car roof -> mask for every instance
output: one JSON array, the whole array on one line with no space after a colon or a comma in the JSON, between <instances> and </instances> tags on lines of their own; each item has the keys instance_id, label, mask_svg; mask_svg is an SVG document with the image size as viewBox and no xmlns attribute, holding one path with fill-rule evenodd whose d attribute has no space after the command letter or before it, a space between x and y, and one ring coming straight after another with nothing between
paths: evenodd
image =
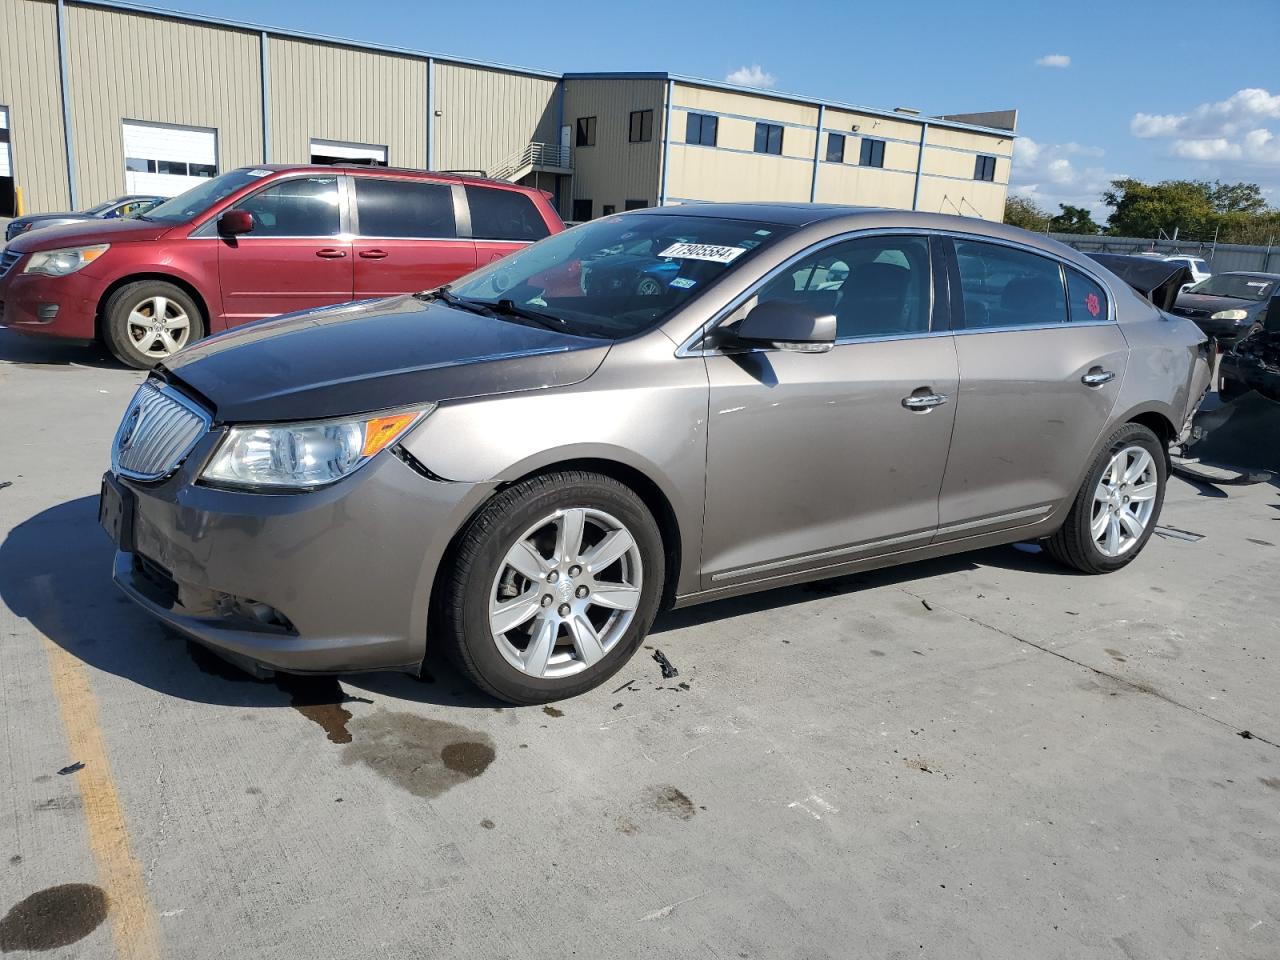
<instances>
[{"instance_id":1,"label":"car roof","mask_svg":"<svg viewBox=\"0 0 1280 960\"><path fill-rule=\"evenodd\" d=\"M348 175L385 177L411 179L423 179L498 187L526 192L541 192L535 188L503 180L468 173L426 170L353 163L337 164L272 164L248 165L240 169L268 170L275 172L331 173L336 170Z\"/></svg>"}]
</instances>

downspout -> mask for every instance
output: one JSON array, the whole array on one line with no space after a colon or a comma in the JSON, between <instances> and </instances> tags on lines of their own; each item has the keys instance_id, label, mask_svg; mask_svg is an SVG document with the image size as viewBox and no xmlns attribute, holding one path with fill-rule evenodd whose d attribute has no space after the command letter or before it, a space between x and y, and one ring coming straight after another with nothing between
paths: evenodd
<instances>
[{"instance_id":1,"label":"downspout","mask_svg":"<svg viewBox=\"0 0 1280 960\"><path fill-rule=\"evenodd\" d=\"M557 103L557 121L554 133L557 152L558 165L572 169L572 159L563 143L564 111L566 91L565 86L566 82L562 75L557 85L558 94ZM563 218L565 214L563 203L563 188L566 178L559 175L554 175L554 203L557 211ZM571 172L567 180L571 187L573 175Z\"/></svg>"},{"instance_id":2,"label":"downspout","mask_svg":"<svg viewBox=\"0 0 1280 960\"><path fill-rule=\"evenodd\" d=\"M674 97L674 81L669 79L667 84L666 99L664 114L662 153L662 168L660 190L658 206L665 206L667 201L671 133L671 122L672 104Z\"/></svg>"},{"instance_id":3,"label":"downspout","mask_svg":"<svg viewBox=\"0 0 1280 960\"><path fill-rule=\"evenodd\" d=\"M427 106L427 134L426 167L429 171L434 169L435 113L434 103L435 87L434 58L428 57L427 62L427 88L426 92Z\"/></svg>"},{"instance_id":4,"label":"downspout","mask_svg":"<svg viewBox=\"0 0 1280 960\"><path fill-rule=\"evenodd\" d=\"M61 98L65 152L70 202L71 209L79 209L72 130L68 70L67 44L64 0L57 0L56 9L56 25L58 40L58 50Z\"/></svg>"},{"instance_id":5,"label":"downspout","mask_svg":"<svg viewBox=\"0 0 1280 960\"><path fill-rule=\"evenodd\" d=\"M912 209L913 211L918 209L918 202L922 175L923 161L926 145L929 126L928 122L923 122L921 130L920 142L913 194Z\"/></svg>"},{"instance_id":6,"label":"downspout","mask_svg":"<svg viewBox=\"0 0 1280 960\"><path fill-rule=\"evenodd\" d=\"M268 49L269 39L267 32L262 30L260 37L261 108L262 124L262 162L266 164L271 162L270 109L270 90L269 53Z\"/></svg>"},{"instance_id":7,"label":"downspout","mask_svg":"<svg viewBox=\"0 0 1280 960\"><path fill-rule=\"evenodd\" d=\"M816 202L821 146L821 136L824 124L825 104L820 104L819 107L812 174L810 202Z\"/></svg>"}]
</instances>

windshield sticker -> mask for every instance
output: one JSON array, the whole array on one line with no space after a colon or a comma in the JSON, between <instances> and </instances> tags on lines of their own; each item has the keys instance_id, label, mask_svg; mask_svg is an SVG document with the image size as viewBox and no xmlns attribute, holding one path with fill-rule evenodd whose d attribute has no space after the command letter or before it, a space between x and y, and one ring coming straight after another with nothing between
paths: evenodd
<instances>
[{"instance_id":1,"label":"windshield sticker","mask_svg":"<svg viewBox=\"0 0 1280 960\"><path fill-rule=\"evenodd\" d=\"M746 248L719 245L679 242L672 245L657 255L666 258L701 260L728 264L746 252Z\"/></svg>"},{"instance_id":2,"label":"windshield sticker","mask_svg":"<svg viewBox=\"0 0 1280 960\"><path fill-rule=\"evenodd\" d=\"M760 229L755 232L755 236L766 237L771 235L771 231L766 229Z\"/></svg>"},{"instance_id":3,"label":"windshield sticker","mask_svg":"<svg viewBox=\"0 0 1280 960\"><path fill-rule=\"evenodd\" d=\"M247 171L248 176L259 178L269 175L272 171L264 169L255 169Z\"/></svg>"},{"instance_id":4,"label":"windshield sticker","mask_svg":"<svg viewBox=\"0 0 1280 960\"><path fill-rule=\"evenodd\" d=\"M693 279L684 277L677 277L670 282L669 286L681 289L689 289L696 285L697 281Z\"/></svg>"},{"instance_id":5,"label":"windshield sticker","mask_svg":"<svg viewBox=\"0 0 1280 960\"><path fill-rule=\"evenodd\" d=\"M1247 281L1247 285L1251 287L1260 288L1265 289L1269 284L1268 282L1256 281Z\"/></svg>"}]
</instances>

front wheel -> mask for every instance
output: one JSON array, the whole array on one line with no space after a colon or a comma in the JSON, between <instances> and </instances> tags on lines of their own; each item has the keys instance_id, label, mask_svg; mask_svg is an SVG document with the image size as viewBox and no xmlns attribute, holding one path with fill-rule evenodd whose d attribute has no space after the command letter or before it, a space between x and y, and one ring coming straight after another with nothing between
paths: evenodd
<instances>
[{"instance_id":1,"label":"front wheel","mask_svg":"<svg viewBox=\"0 0 1280 960\"><path fill-rule=\"evenodd\" d=\"M1098 454L1077 495L1062 527L1045 542L1047 550L1056 560L1083 572L1094 574L1111 572L1128 564L1142 550L1154 531L1162 506L1167 478L1167 463L1163 447L1153 432L1141 424L1127 423L1116 429Z\"/></svg>"},{"instance_id":2,"label":"front wheel","mask_svg":"<svg viewBox=\"0 0 1280 960\"><path fill-rule=\"evenodd\" d=\"M111 295L104 307L104 333L107 346L115 357L127 365L139 369L149 369L192 342L203 337L205 332L203 315L191 296L178 286L164 281L146 280L127 284Z\"/></svg>"},{"instance_id":3,"label":"front wheel","mask_svg":"<svg viewBox=\"0 0 1280 960\"><path fill-rule=\"evenodd\" d=\"M455 551L452 575L444 586L435 622L439 630L427 642L441 642L461 669L478 686L495 697L517 704L542 703L581 694L606 680L628 661L647 633L659 607L664 578L664 554L660 530L643 501L629 488L611 477L580 471L566 471L529 478L498 494L467 526Z\"/></svg>"}]
</instances>

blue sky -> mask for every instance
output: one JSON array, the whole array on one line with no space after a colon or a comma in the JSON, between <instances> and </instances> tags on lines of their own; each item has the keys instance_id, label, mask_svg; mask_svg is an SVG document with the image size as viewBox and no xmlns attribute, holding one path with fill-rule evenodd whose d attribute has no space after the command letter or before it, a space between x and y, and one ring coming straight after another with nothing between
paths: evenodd
<instances>
[{"instance_id":1,"label":"blue sky","mask_svg":"<svg viewBox=\"0 0 1280 960\"><path fill-rule=\"evenodd\" d=\"M910 106L932 114L1018 107L1020 138L1014 163L1013 188L1054 211L1059 202L1077 203L1106 214L1097 194L1115 177L1245 180L1262 184L1273 206L1280 206L1280 0L1126 0L1058 2L1039 0L829 0L825 3L767 0L646 5L620 2L528 2L427 3L404 0L335 4L303 0L172 0L167 6L193 12L440 53L561 71L660 70L722 80L740 69L777 90L879 107Z\"/></svg>"}]
</instances>

